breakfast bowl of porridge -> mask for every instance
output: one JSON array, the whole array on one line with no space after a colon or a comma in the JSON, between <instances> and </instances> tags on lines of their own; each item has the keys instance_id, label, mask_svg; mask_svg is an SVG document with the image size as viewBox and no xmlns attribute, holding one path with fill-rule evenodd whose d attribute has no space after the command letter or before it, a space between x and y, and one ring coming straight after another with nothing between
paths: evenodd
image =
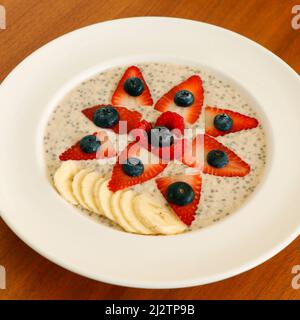
<instances>
[{"instance_id":1,"label":"breakfast bowl of porridge","mask_svg":"<svg viewBox=\"0 0 300 320\"><path fill-rule=\"evenodd\" d=\"M4 221L31 247L59 265L96 280L137 287L160 288L182 287L217 281L250 269L278 252L298 235L300 222L297 213L297 202L293 201L300 172L295 163L300 156L293 148L300 127L295 124L298 112L295 103L299 97L299 77L287 66L266 50L239 35L209 25L178 19L154 18L136 18L104 23L81 29L51 42L21 63L1 85L0 99L9 106L1 137L5 153L1 157L0 207ZM181 34L190 34L186 39L189 50L183 50L171 34L172 25ZM131 39L137 30L147 36L137 44ZM125 36L118 43L120 27ZM278 78L284 85L278 90ZM17 86L19 94L11 89ZM195 44L194 37L202 40ZM109 43L104 50L103 43Z\"/></svg>"},{"instance_id":2,"label":"breakfast bowl of porridge","mask_svg":"<svg viewBox=\"0 0 300 320\"><path fill-rule=\"evenodd\" d=\"M238 209L254 190L262 178L266 161L266 139L263 126L257 118L255 106L250 105L238 90L209 72L183 65L152 62L135 66L113 68L86 80L70 92L63 99L50 117L45 133L45 160L50 181L64 198L83 212L110 225L114 223L125 231L140 234L174 234L197 229L218 221ZM64 128L64 138L60 128ZM233 146L234 151L226 146Z\"/></svg>"}]
</instances>

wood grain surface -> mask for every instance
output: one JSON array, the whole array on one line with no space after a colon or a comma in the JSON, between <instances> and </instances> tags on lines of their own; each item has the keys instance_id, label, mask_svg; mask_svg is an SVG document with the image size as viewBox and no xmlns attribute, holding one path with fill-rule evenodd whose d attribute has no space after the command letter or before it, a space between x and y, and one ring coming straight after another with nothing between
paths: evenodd
<instances>
[{"instance_id":1,"label":"wood grain surface","mask_svg":"<svg viewBox=\"0 0 300 320\"><path fill-rule=\"evenodd\" d=\"M168 16L199 20L224 27L242 34L258 42L279 56L300 73L300 30L293 30L291 26L292 7L300 1L276 0L190 0L183 1L175 0L85 0L0 0L0 4L5 6L7 14L7 30L0 30L0 81L2 81L13 68L28 55L49 41L61 35L78 28L102 21L119 18L137 16ZM209 285L173 290L143 290L114 286L93 281L67 271L43 258L32 250L12 233L2 220L0 220L0 265L6 266L7 276L7 290L0 290L0 299L143 299L300 299L300 290L293 289L291 283L293 276L291 272L294 265L300 265L300 237L278 255L257 268L230 279Z\"/></svg>"}]
</instances>

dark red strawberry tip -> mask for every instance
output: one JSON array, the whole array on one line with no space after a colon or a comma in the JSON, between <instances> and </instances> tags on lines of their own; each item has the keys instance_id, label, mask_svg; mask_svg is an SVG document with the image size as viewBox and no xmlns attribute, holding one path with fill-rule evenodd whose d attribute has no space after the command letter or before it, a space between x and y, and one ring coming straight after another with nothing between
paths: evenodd
<instances>
[{"instance_id":1,"label":"dark red strawberry tip","mask_svg":"<svg viewBox=\"0 0 300 320\"><path fill-rule=\"evenodd\" d=\"M184 120L182 116L175 112L168 111L163 113L157 118L155 125L156 126L162 126L166 127L170 130L174 132L177 136L181 134L184 134Z\"/></svg>"},{"instance_id":2,"label":"dark red strawberry tip","mask_svg":"<svg viewBox=\"0 0 300 320\"><path fill-rule=\"evenodd\" d=\"M110 129L119 134L125 134L136 128L140 122L142 118L142 116L139 112L135 111L128 110L126 107L116 106L110 106L117 111L119 121L114 125L110 127ZM94 122L94 116L98 109L105 108L108 106L106 105L97 105L92 107L82 110L82 112L87 118L93 122Z\"/></svg>"},{"instance_id":3,"label":"dark red strawberry tip","mask_svg":"<svg viewBox=\"0 0 300 320\"><path fill-rule=\"evenodd\" d=\"M140 69L136 66L132 66L127 68L124 74L119 82L111 100L114 105L120 106L152 106L153 102L149 89Z\"/></svg>"},{"instance_id":4,"label":"dark red strawberry tip","mask_svg":"<svg viewBox=\"0 0 300 320\"><path fill-rule=\"evenodd\" d=\"M141 156L142 151L147 153L149 152L136 142L131 142L127 147L120 155L117 162L114 166L111 179L108 185L109 189L114 192L118 190L124 189L134 185L140 184L153 178L159 174L164 170L167 165L160 162L151 163L151 158L148 153L147 164L144 160ZM128 175L122 166L131 158L140 159L139 165L143 164L143 169L138 176L133 175L133 176Z\"/></svg>"},{"instance_id":5,"label":"dark red strawberry tip","mask_svg":"<svg viewBox=\"0 0 300 320\"><path fill-rule=\"evenodd\" d=\"M214 107L205 107L205 132L209 135L214 137L221 136L231 133L237 132L239 131L252 129L257 127L259 123L257 119L250 117L246 115L226 109L222 109Z\"/></svg>"},{"instance_id":6,"label":"dark red strawberry tip","mask_svg":"<svg viewBox=\"0 0 300 320\"><path fill-rule=\"evenodd\" d=\"M204 96L203 89L202 80L199 76L195 75L189 78L181 83L174 87L159 99L155 105L155 109L162 112L173 110L181 114L185 121L190 124L194 124L198 119L201 114L202 109L203 105ZM175 97L179 92L189 92L193 98L186 106L182 107L177 105L174 101Z\"/></svg>"},{"instance_id":7,"label":"dark red strawberry tip","mask_svg":"<svg viewBox=\"0 0 300 320\"><path fill-rule=\"evenodd\" d=\"M155 180L158 188L164 197L169 203L171 208L173 209L176 214L186 225L190 226L194 220L196 215L196 211L200 201L202 184L202 177L198 174L192 174L188 175L183 175L162 177ZM179 195L178 192L181 193L178 187L184 189L186 194L182 198L182 195L177 199ZM181 203L179 205L175 204L176 201ZM170 195L171 197L175 201L170 201ZM183 198L187 197L188 199Z\"/></svg>"}]
</instances>

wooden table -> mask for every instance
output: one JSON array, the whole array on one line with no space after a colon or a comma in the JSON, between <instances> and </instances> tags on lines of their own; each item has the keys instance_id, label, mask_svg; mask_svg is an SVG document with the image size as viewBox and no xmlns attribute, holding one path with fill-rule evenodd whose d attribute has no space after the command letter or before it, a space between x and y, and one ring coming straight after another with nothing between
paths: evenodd
<instances>
[{"instance_id":1,"label":"wooden table","mask_svg":"<svg viewBox=\"0 0 300 320\"><path fill-rule=\"evenodd\" d=\"M187 18L215 24L238 32L258 42L278 55L300 74L300 31L293 30L291 26L291 9L299 1L279 0L169 0L150 1L146 0L63 0L59 1L45 0L2 0L0 3L5 6L7 13L7 29L0 32L0 82L25 57L49 41L63 34L78 28L102 21L119 18L135 16L167 16ZM292 277L291 270L294 265L300 265L300 237L281 253L262 265L248 272L227 280L208 285L191 288L174 290L140 290L114 286L93 281L67 271L53 264L33 251L13 234L0 219L0 265L5 265L7 272L7 290L0 290L0 299L47 299L51 298L66 299L205 299L300 299L300 290L293 289L291 285Z\"/></svg>"}]
</instances>

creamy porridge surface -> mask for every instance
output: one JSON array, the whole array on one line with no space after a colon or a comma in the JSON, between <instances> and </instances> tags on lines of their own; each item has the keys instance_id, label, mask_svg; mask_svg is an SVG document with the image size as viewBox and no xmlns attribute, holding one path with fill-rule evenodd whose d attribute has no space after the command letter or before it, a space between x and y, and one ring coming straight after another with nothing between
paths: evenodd
<instances>
[{"instance_id":1,"label":"creamy porridge surface","mask_svg":"<svg viewBox=\"0 0 300 320\"><path fill-rule=\"evenodd\" d=\"M226 135L217 139L235 152L251 166L251 172L243 178L229 178L203 174L202 179L202 193L197 212L197 216L190 229L195 229L206 226L219 220L237 210L254 190L261 178L266 163L266 145L264 129L261 123L257 128ZM58 157L60 153L81 139L85 135L100 130L80 112L84 109L97 104L109 104L113 93L126 67L119 67L98 74L83 82L71 91L59 104L51 115L46 128L44 139L45 160L48 174L51 181L54 173L61 163ZM136 64L142 71L151 92L154 103L171 88L192 75L200 75L203 81L204 93L204 105L214 106L239 112L256 118L260 121L255 109L236 88L221 80L214 75L206 71L187 66L157 63ZM103 160L83 161L79 162L83 167L87 166L97 170L105 177L109 177L113 166L113 158L103 164ZM155 178L140 185L131 188L138 191L151 193L159 201L166 202L155 185ZM134 108L139 111L147 121L155 121L159 114L152 106ZM160 176L183 173L187 167L181 164L172 162ZM112 225L108 220L90 213L81 208L83 213L89 214L95 219L107 224ZM203 111L202 116L194 126L203 127ZM126 140L126 136L121 138Z\"/></svg>"}]
</instances>

